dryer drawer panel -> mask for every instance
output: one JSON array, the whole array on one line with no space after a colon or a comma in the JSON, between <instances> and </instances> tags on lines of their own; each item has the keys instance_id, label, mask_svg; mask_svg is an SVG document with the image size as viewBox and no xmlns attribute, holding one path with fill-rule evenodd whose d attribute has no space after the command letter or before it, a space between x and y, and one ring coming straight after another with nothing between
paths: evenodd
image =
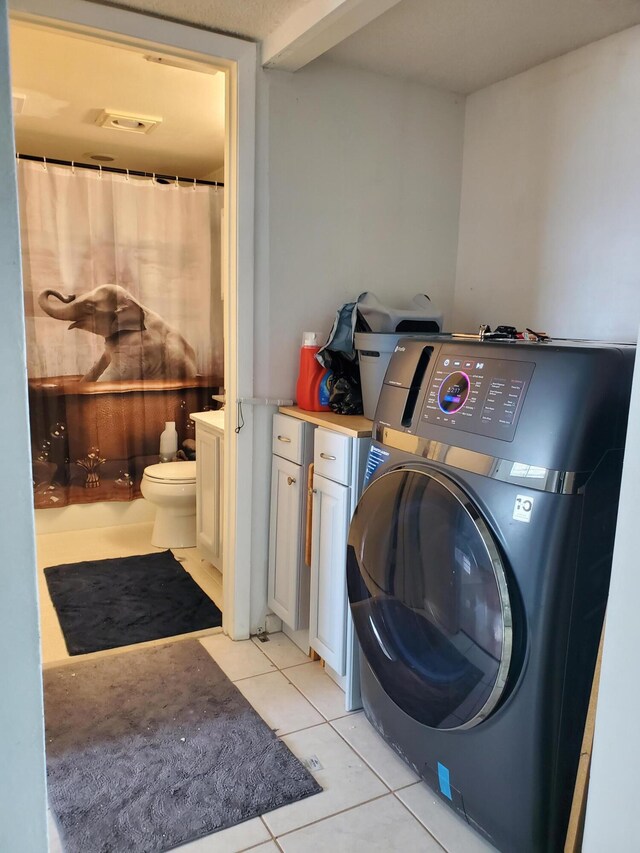
<instances>
[{"instance_id":1,"label":"dryer drawer panel","mask_svg":"<svg viewBox=\"0 0 640 853\"><path fill-rule=\"evenodd\" d=\"M350 485L351 454L352 442L351 437L321 428L317 428L314 443L314 470L319 475L345 485Z\"/></svg>"},{"instance_id":2,"label":"dryer drawer panel","mask_svg":"<svg viewBox=\"0 0 640 853\"><path fill-rule=\"evenodd\" d=\"M304 448L305 422L295 418L280 414L274 414L273 422L272 453L298 464L303 464Z\"/></svg>"}]
</instances>

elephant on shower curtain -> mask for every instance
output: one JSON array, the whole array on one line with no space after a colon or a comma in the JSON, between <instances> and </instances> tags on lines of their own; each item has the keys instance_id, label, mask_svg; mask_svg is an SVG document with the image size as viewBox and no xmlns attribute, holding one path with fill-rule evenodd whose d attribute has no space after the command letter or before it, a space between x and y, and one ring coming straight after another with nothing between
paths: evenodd
<instances>
[{"instance_id":1,"label":"elephant on shower curtain","mask_svg":"<svg viewBox=\"0 0 640 853\"><path fill-rule=\"evenodd\" d=\"M140 497L140 483L145 467L158 461L159 439L167 421L174 421L181 446L194 440L194 424L189 415L213 406L212 396L224 388L223 301L221 291L221 211L225 197L208 186L163 185L146 179L128 180L126 175L88 170L19 160L18 167L26 324L34 503L38 509L111 501L128 501Z\"/></svg>"},{"instance_id":2,"label":"elephant on shower curtain","mask_svg":"<svg viewBox=\"0 0 640 853\"><path fill-rule=\"evenodd\" d=\"M115 284L104 284L78 297L74 294L65 296L55 290L48 289L41 292L38 298L39 306L52 318L71 322L69 329L81 329L105 338L105 349L99 359L83 377L82 381L109 381L143 379L180 379L194 377L196 373L196 362L194 350L177 330L164 321L161 316L142 305L125 289Z\"/></svg>"}]
</instances>

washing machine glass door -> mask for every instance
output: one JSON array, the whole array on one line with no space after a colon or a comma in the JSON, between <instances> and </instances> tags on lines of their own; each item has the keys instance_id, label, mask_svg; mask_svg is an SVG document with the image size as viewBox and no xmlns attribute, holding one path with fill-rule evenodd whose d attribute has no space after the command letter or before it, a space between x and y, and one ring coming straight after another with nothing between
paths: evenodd
<instances>
[{"instance_id":1,"label":"washing machine glass door","mask_svg":"<svg viewBox=\"0 0 640 853\"><path fill-rule=\"evenodd\" d=\"M511 610L503 564L494 539L476 507L452 481L435 471L401 468L382 475L365 490L351 524L348 554L348 586L352 615L363 653L385 692L409 715L426 726L442 729L468 728L482 722L496 705L505 686L512 646Z\"/></svg>"}]
</instances>

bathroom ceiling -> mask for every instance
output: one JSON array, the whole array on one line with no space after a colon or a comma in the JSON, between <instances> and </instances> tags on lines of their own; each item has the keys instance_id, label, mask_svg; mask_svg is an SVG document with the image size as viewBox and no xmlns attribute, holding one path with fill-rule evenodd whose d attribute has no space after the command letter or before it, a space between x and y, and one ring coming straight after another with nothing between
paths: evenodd
<instances>
[{"instance_id":1,"label":"bathroom ceiling","mask_svg":"<svg viewBox=\"0 0 640 853\"><path fill-rule=\"evenodd\" d=\"M417 80L433 86L461 93L469 93L609 35L640 23L640 0L403 0L324 55L336 62L389 75ZM118 0L117 5L191 23L258 41L273 33L295 13L306 8L326 11L332 5L313 0L175 0Z\"/></svg>"},{"instance_id":2,"label":"bathroom ceiling","mask_svg":"<svg viewBox=\"0 0 640 853\"><path fill-rule=\"evenodd\" d=\"M83 162L92 162L88 154L109 155L115 159L103 165L190 177L220 179L224 155L225 75L207 66L177 67L146 60L145 56L159 57L156 53L119 47L13 21L11 27L12 82L16 133L16 148L19 153ZM155 125L147 132L132 132L130 117L142 118L143 130L155 119ZM119 114L122 118L115 123L104 112Z\"/></svg>"}]
</instances>

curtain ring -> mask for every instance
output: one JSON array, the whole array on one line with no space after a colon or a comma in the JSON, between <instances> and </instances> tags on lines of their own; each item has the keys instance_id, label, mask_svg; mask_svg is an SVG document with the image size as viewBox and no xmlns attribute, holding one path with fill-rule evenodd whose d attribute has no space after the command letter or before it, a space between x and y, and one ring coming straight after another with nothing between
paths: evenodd
<instances>
[{"instance_id":1,"label":"curtain ring","mask_svg":"<svg viewBox=\"0 0 640 853\"><path fill-rule=\"evenodd\" d=\"M99 169L99 176L100 180L102 180L103 174L102 164L101 166L100 163L98 167Z\"/></svg>"},{"instance_id":2,"label":"curtain ring","mask_svg":"<svg viewBox=\"0 0 640 853\"><path fill-rule=\"evenodd\" d=\"M218 183L216 180L215 185L215 193L217 196L218 192Z\"/></svg>"},{"instance_id":3,"label":"curtain ring","mask_svg":"<svg viewBox=\"0 0 640 853\"><path fill-rule=\"evenodd\" d=\"M129 174L129 169L126 169L126 180L128 183L130 179Z\"/></svg>"},{"instance_id":4,"label":"curtain ring","mask_svg":"<svg viewBox=\"0 0 640 853\"><path fill-rule=\"evenodd\" d=\"M196 184L196 178L194 178L193 181L193 187L192 187L195 192L197 187Z\"/></svg>"},{"instance_id":5,"label":"curtain ring","mask_svg":"<svg viewBox=\"0 0 640 853\"><path fill-rule=\"evenodd\" d=\"M175 187L178 188L179 188L178 177L176 174L175 179Z\"/></svg>"},{"instance_id":6,"label":"curtain ring","mask_svg":"<svg viewBox=\"0 0 640 853\"><path fill-rule=\"evenodd\" d=\"M16 160L18 160L19 162L20 156L19 151L18 153L16 150Z\"/></svg>"},{"instance_id":7,"label":"curtain ring","mask_svg":"<svg viewBox=\"0 0 640 853\"><path fill-rule=\"evenodd\" d=\"M43 169L46 173L47 171L47 162L46 157L43 156Z\"/></svg>"},{"instance_id":8,"label":"curtain ring","mask_svg":"<svg viewBox=\"0 0 640 853\"><path fill-rule=\"evenodd\" d=\"M71 161L71 173L74 174L75 174L75 165L74 161Z\"/></svg>"}]
</instances>

